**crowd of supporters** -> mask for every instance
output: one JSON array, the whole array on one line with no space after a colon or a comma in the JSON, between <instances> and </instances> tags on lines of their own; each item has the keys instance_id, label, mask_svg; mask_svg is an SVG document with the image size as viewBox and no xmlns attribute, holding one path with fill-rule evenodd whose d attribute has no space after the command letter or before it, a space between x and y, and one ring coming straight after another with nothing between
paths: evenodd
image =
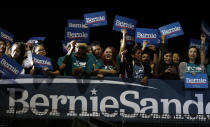
<instances>
[{"instance_id":1,"label":"crowd of supporters","mask_svg":"<svg viewBox=\"0 0 210 127\"><path fill-rule=\"evenodd\" d=\"M170 51L167 47L166 41L166 37L164 36L161 37L161 42L160 47L156 47L152 45L147 41L145 41L141 44L142 43L136 43L131 47L126 46L126 38L127 32L124 28L121 32L122 36L119 47L119 52L116 52L116 50L113 46L104 47L97 41L93 41L89 46L85 43L80 42L73 40L67 44L67 55L59 57L57 61L52 59L51 59L53 70L50 70L48 67L40 68L34 66L34 62L30 60L29 56L33 53L42 56L46 56L47 52L43 44L38 42L35 46L28 43L16 42L11 45L3 40L0 40L0 57L4 54L15 60L19 64L23 66L24 68L21 74L41 75L58 76L56 75L74 76L78 78L96 76L100 79L102 79L106 76L114 76L122 78L133 78L138 81L142 84L146 84L149 78L154 78L170 80L176 80L183 79L185 73L190 73L194 75L197 73L206 73L210 76L210 67L205 57L205 43L206 39L205 35L201 34L201 39L200 50L194 46L190 47L186 53L186 58L181 58L181 56L178 52L174 52Z\"/></svg>"}]
</instances>

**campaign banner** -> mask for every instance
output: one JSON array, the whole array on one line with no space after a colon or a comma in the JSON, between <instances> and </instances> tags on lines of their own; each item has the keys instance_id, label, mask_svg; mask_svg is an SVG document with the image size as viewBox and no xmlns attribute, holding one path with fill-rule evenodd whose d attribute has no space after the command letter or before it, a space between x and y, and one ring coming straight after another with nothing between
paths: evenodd
<instances>
[{"instance_id":1,"label":"campaign banner","mask_svg":"<svg viewBox=\"0 0 210 127\"><path fill-rule=\"evenodd\" d=\"M190 39L189 43L190 41L189 46L189 47L194 46L196 46L200 51L201 44L201 40L191 39ZM205 42L205 52L207 55L208 52L209 42Z\"/></svg>"},{"instance_id":2,"label":"campaign banner","mask_svg":"<svg viewBox=\"0 0 210 127\"><path fill-rule=\"evenodd\" d=\"M11 77L15 77L19 75L23 69L23 67L14 60L9 57L8 56L3 54L0 58L0 73L1 73L6 76Z\"/></svg>"},{"instance_id":3,"label":"campaign banner","mask_svg":"<svg viewBox=\"0 0 210 127\"><path fill-rule=\"evenodd\" d=\"M147 45L156 45L154 46L159 47L160 43L160 37L159 33L157 29L141 28L136 28L135 40L137 43L141 43L142 45L143 41L147 41L150 43Z\"/></svg>"},{"instance_id":4,"label":"campaign banner","mask_svg":"<svg viewBox=\"0 0 210 127\"><path fill-rule=\"evenodd\" d=\"M194 75L187 73L184 75L185 88L208 88L208 78L207 74L198 74Z\"/></svg>"},{"instance_id":5,"label":"campaign banner","mask_svg":"<svg viewBox=\"0 0 210 127\"><path fill-rule=\"evenodd\" d=\"M107 21L106 12L104 11L100 11L102 12L98 12L85 14L84 15L85 24L87 24L89 28L94 27L103 26L107 25Z\"/></svg>"},{"instance_id":6,"label":"campaign banner","mask_svg":"<svg viewBox=\"0 0 210 127\"><path fill-rule=\"evenodd\" d=\"M52 63L50 58L43 56L38 55L33 53L32 56L32 57L34 64L35 67L40 68L48 67L50 69L48 70L53 70L53 68Z\"/></svg>"},{"instance_id":7,"label":"campaign banner","mask_svg":"<svg viewBox=\"0 0 210 127\"><path fill-rule=\"evenodd\" d=\"M23 78L19 77L16 80L0 79L0 101L1 99L0 108L1 108L0 117L8 116L24 119L36 118L43 119L49 119L54 118L59 119L76 118L74 117L87 118L92 117L100 119L105 119L114 122L118 122L125 120L128 122L142 122L143 120L147 120L147 122L158 122L162 121L171 123L180 121L194 123L210 121L210 117L209 113L210 109L210 93L208 89L190 89L192 90L183 89L184 82L181 80L167 80L149 79L147 86L142 85L135 81L135 79L122 79L115 77L106 77L102 80L98 80L97 78L91 77L91 79L80 79L72 77L58 77L54 78L40 77L28 77L24 76Z\"/></svg>"},{"instance_id":8,"label":"campaign banner","mask_svg":"<svg viewBox=\"0 0 210 127\"><path fill-rule=\"evenodd\" d=\"M29 38L29 40L25 43L31 43L33 45L39 44L39 43L44 41L46 38L47 37L33 37Z\"/></svg>"},{"instance_id":9,"label":"campaign banner","mask_svg":"<svg viewBox=\"0 0 210 127\"><path fill-rule=\"evenodd\" d=\"M164 35L166 35L166 39L173 38L179 36L184 35L184 33L181 26L180 22L175 22L161 27L159 29L161 36Z\"/></svg>"},{"instance_id":10,"label":"campaign banner","mask_svg":"<svg viewBox=\"0 0 210 127\"><path fill-rule=\"evenodd\" d=\"M65 30L65 41L69 41L69 42L73 40L75 40L79 42L88 43L89 43L89 35L90 37L89 33L89 29L80 28L79 30L79 28L75 29L76 28L70 28L66 27Z\"/></svg>"},{"instance_id":11,"label":"campaign banner","mask_svg":"<svg viewBox=\"0 0 210 127\"><path fill-rule=\"evenodd\" d=\"M13 34L2 28L0 28L0 38L6 42L9 42L11 45L14 41L14 34Z\"/></svg>"},{"instance_id":12,"label":"campaign banner","mask_svg":"<svg viewBox=\"0 0 210 127\"><path fill-rule=\"evenodd\" d=\"M87 23L86 25L84 20L73 19L71 19L67 21L68 23L67 27L72 28L80 28L78 29L83 28L88 28Z\"/></svg>"},{"instance_id":13,"label":"campaign banner","mask_svg":"<svg viewBox=\"0 0 210 127\"><path fill-rule=\"evenodd\" d=\"M210 40L210 27L206 24L207 23L203 20L201 24L201 29L204 34L205 34L207 39Z\"/></svg>"},{"instance_id":14,"label":"campaign banner","mask_svg":"<svg viewBox=\"0 0 210 127\"><path fill-rule=\"evenodd\" d=\"M129 35L133 35L135 34L135 30L137 22L137 20L129 18L116 15L115 18L114 24L113 26L113 30L118 31L122 32L121 31L122 29L126 29L127 30L127 34Z\"/></svg>"}]
</instances>

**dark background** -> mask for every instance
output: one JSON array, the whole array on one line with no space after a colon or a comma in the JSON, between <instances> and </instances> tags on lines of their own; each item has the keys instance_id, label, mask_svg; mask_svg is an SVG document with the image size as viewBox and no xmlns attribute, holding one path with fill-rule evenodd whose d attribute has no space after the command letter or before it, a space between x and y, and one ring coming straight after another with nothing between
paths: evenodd
<instances>
[{"instance_id":1,"label":"dark background","mask_svg":"<svg viewBox=\"0 0 210 127\"><path fill-rule=\"evenodd\" d=\"M92 41L96 40L101 41L104 47L108 45L113 45L118 51L119 47L119 42L121 38L121 33L112 30L112 27L114 20L115 15L125 16L130 18L137 19L138 21L137 27L144 28L158 28L165 25L178 21L180 22L184 31L184 36L180 36L175 38L169 39L169 46L172 51L177 51L183 55L186 50L190 38L200 39L201 29L200 31L201 21L204 19L209 26L210 24L208 9L204 8L202 9L192 6L186 6L177 6L176 8L173 6L159 6L150 8L150 6L140 6L128 8L122 8L112 7L100 8L89 7L84 8L70 7L57 8L59 7L49 8L44 7L38 8L1 8L6 12L1 14L0 27L4 28L15 35L15 41L27 41L30 37L37 36L45 36L48 38L45 42L46 47L48 56L56 59L63 55L62 49L61 40L64 40L64 27L67 26L67 19L83 19L83 14L93 12L102 11L106 11L107 16L109 25L95 28L91 28L90 35L90 40Z\"/></svg>"}]
</instances>

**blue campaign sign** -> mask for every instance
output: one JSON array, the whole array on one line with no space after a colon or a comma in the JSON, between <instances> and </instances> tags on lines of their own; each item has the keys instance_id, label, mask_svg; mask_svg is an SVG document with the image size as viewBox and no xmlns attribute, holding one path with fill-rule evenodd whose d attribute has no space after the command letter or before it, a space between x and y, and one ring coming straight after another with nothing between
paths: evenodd
<instances>
[{"instance_id":1,"label":"blue campaign sign","mask_svg":"<svg viewBox=\"0 0 210 127\"><path fill-rule=\"evenodd\" d=\"M114 24L113 26L113 30L117 31L121 31L121 29L127 29L127 33L130 35L134 35L135 34L135 30L137 22L137 20L133 19L120 16L116 15L115 18Z\"/></svg>"},{"instance_id":2,"label":"blue campaign sign","mask_svg":"<svg viewBox=\"0 0 210 127\"><path fill-rule=\"evenodd\" d=\"M50 69L48 70L53 70L53 68L52 63L50 58L43 56L38 55L36 54L32 54L32 56L34 64L35 67L40 68L48 67Z\"/></svg>"},{"instance_id":3,"label":"blue campaign sign","mask_svg":"<svg viewBox=\"0 0 210 127\"><path fill-rule=\"evenodd\" d=\"M71 19L67 21L68 23L67 27L72 28L88 28L87 23L86 25L84 20Z\"/></svg>"},{"instance_id":4,"label":"blue campaign sign","mask_svg":"<svg viewBox=\"0 0 210 127\"><path fill-rule=\"evenodd\" d=\"M210 40L210 27L204 22L206 21L202 21L201 25L201 29L204 34L205 34L207 39Z\"/></svg>"},{"instance_id":5,"label":"blue campaign sign","mask_svg":"<svg viewBox=\"0 0 210 127\"><path fill-rule=\"evenodd\" d=\"M194 75L187 73L184 75L185 88L208 88L208 78L207 74L198 74Z\"/></svg>"},{"instance_id":6,"label":"blue campaign sign","mask_svg":"<svg viewBox=\"0 0 210 127\"><path fill-rule=\"evenodd\" d=\"M77 40L79 42L89 43L89 29L79 28L81 29L76 28L78 29L72 28L65 28L65 37L66 41L70 41L69 42L72 40Z\"/></svg>"},{"instance_id":7,"label":"blue campaign sign","mask_svg":"<svg viewBox=\"0 0 210 127\"><path fill-rule=\"evenodd\" d=\"M196 46L199 50L201 46L201 40L191 39L190 40L189 47L194 46ZM205 45L205 53L208 53L209 42L206 42Z\"/></svg>"},{"instance_id":8,"label":"blue campaign sign","mask_svg":"<svg viewBox=\"0 0 210 127\"><path fill-rule=\"evenodd\" d=\"M11 76L15 77L20 74L23 69L23 67L14 60L9 57L6 55L2 55L0 58L0 73L4 74L5 75L9 75L9 77Z\"/></svg>"},{"instance_id":9,"label":"blue campaign sign","mask_svg":"<svg viewBox=\"0 0 210 127\"><path fill-rule=\"evenodd\" d=\"M0 38L6 42L8 42L12 44L14 41L14 34L13 34L2 28L0 28Z\"/></svg>"},{"instance_id":10,"label":"blue campaign sign","mask_svg":"<svg viewBox=\"0 0 210 127\"><path fill-rule=\"evenodd\" d=\"M85 24L87 24L89 28L92 27L102 26L107 25L107 21L106 12L104 11L100 11L102 12L98 12L85 14L84 15Z\"/></svg>"},{"instance_id":11,"label":"blue campaign sign","mask_svg":"<svg viewBox=\"0 0 210 127\"><path fill-rule=\"evenodd\" d=\"M143 41L148 41L149 43L149 45L156 45L154 46L159 47L160 43L160 39L159 41L160 36L158 31L157 29L141 28L136 28L135 41L138 43L143 43Z\"/></svg>"},{"instance_id":12,"label":"blue campaign sign","mask_svg":"<svg viewBox=\"0 0 210 127\"><path fill-rule=\"evenodd\" d=\"M166 35L166 39L167 39L179 36L184 35L184 33L180 24L180 22L176 22L160 27L159 30L161 34L161 36L164 35Z\"/></svg>"}]
</instances>

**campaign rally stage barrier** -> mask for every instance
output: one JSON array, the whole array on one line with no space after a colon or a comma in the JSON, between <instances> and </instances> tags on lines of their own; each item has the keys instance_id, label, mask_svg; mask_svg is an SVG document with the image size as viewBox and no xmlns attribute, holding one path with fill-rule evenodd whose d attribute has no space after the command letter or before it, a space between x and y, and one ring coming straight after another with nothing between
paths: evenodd
<instances>
[{"instance_id":1,"label":"campaign rally stage barrier","mask_svg":"<svg viewBox=\"0 0 210 127\"><path fill-rule=\"evenodd\" d=\"M114 77L106 78L102 80L98 80L97 78L77 79L73 77L41 77L21 76L14 79L0 79L0 101L1 99L0 108L1 108L0 115L2 117L12 117L15 113L16 118L21 118L25 119L30 118L41 118L46 119L50 118L63 119L69 119L77 117L87 118L92 117L100 119L105 119L111 121L120 121L123 119L127 121L134 121L138 122L139 120L150 119L154 122L158 121L158 119L193 122L193 121L206 122L210 122L210 93L209 89L194 89L184 88L184 80L167 80L151 79L148 81L148 85L144 86L139 83L135 82L135 79L121 79Z\"/></svg>"}]
</instances>

